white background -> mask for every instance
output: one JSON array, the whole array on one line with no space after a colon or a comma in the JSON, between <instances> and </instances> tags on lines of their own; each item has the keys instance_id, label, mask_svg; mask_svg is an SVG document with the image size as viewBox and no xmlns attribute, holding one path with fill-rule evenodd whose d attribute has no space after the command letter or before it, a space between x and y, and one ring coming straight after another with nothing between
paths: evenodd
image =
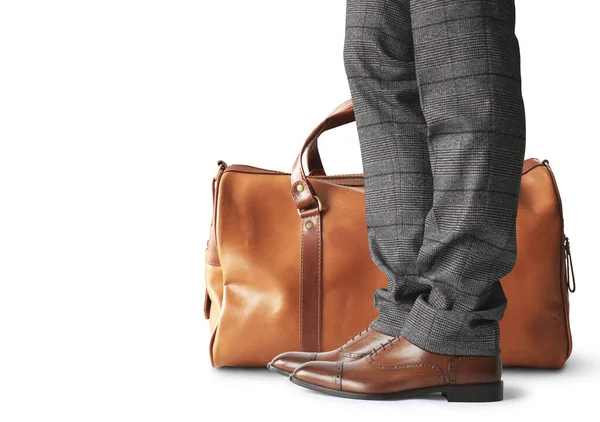
<instances>
[{"instance_id":1,"label":"white background","mask_svg":"<svg viewBox=\"0 0 600 422\"><path fill-rule=\"evenodd\" d=\"M435 397L387 403L340 400L309 392L266 370L211 369L208 354L209 329L202 317L204 254L210 219L210 184L218 159L288 171L307 133L332 109L349 96L342 59L345 12L344 0L257 1L12 1L0 1L0 421L163 421L232 420L257 417L261 420L379 420L385 418L441 419L450 420L565 417L597 399L599 374L598 284L597 154L600 93L597 68L598 6L593 1L517 1L528 131L527 157L550 158L563 196L567 235L571 238L579 290L572 297L573 357L562 371L506 370L506 401L492 405L449 404ZM322 150L329 173L362 171L354 125L323 137Z\"/></svg>"}]
</instances>

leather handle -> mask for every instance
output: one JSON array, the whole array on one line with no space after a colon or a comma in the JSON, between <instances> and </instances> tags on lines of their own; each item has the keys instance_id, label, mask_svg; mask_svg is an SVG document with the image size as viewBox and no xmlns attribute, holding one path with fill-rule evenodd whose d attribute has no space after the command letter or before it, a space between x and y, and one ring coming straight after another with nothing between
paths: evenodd
<instances>
[{"instance_id":1,"label":"leather handle","mask_svg":"<svg viewBox=\"0 0 600 422\"><path fill-rule=\"evenodd\" d=\"M311 185L308 181L303 166L304 153L308 153L307 161L312 174L318 173L324 174L317 146L317 140L322 133L328 130L353 121L354 117L352 102L346 101L332 112L321 124L314 129L305 142L294 164L291 175L291 193L299 213L302 226L301 258L299 282L299 295L300 347L302 351L321 352L322 280L322 232L321 205Z\"/></svg>"},{"instance_id":2,"label":"leather handle","mask_svg":"<svg viewBox=\"0 0 600 422\"><path fill-rule=\"evenodd\" d=\"M308 174L313 175L317 174L321 175L325 174L318 149L318 138L326 131L353 122L355 118L352 100L348 100L339 106L324 120L313 130L306 140L294 164L291 175L292 181L292 195L299 211L305 210L318 207L318 203L315 197L314 191L308 182L306 173L303 164L303 158L305 153L307 154ZM303 187L298 188L299 184Z\"/></svg>"},{"instance_id":3,"label":"leather handle","mask_svg":"<svg viewBox=\"0 0 600 422\"><path fill-rule=\"evenodd\" d=\"M347 100L335 109L322 124L328 121L327 125L332 125L324 130L328 130L354 121L354 112L352 100ZM313 141L307 149L307 155L308 175L326 175L319 151L318 146L318 139L314 139ZM340 123L336 125L335 123Z\"/></svg>"}]
</instances>

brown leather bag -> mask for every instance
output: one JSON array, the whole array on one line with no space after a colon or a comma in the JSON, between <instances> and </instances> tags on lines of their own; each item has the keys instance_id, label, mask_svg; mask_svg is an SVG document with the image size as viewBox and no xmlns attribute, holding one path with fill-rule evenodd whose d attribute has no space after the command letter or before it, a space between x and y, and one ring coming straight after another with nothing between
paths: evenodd
<instances>
[{"instance_id":1,"label":"brown leather bag","mask_svg":"<svg viewBox=\"0 0 600 422\"><path fill-rule=\"evenodd\" d=\"M303 146L290 174L240 165L228 166L222 161L213 182L213 218L206 254L206 293L204 313L211 326L210 354L212 366L264 366L280 352L299 350L315 352L335 349L370 323L376 316L372 296L376 289L387 285L386 277L373 263L369 253L365 220L363 176L359 174L325 176L316 141L324 131L355 121L352 105L349 101L340 106L312 132ZM501 348L504 365L559 369L571 354L568 291L571 287L566 274L570 256L563 230L562 206L556 182L547 161L529 159L524 162L517 223L518 257L513 271L501 281L508 299L508 306L501 324ZM303 159L306 155L308 171L304 170Z\"/></svg>"}]
</instances>

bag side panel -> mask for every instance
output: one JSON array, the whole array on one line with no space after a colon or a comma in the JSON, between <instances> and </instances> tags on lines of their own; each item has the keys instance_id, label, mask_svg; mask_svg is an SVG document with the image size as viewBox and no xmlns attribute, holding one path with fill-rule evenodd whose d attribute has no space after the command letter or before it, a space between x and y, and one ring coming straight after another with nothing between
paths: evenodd
<instances>
[{"instance_id":1,"label":"bag side panel","mask_svg":"<svg viewBox=\"0 0 600 422\"><path fill-rule=\"evenodd\" d=\"M517 220L517 260L512 272L501 280L502 285L508 300L507 308L503 319L500 323L502 359L505 366L518 366L542 368L561 368L566 359L567 341L565 334L567 329L564 313L564 306L562 290L563 278L563 232L560 202L555 192L551 177L545 166L539 166L524 175L522 179Z\"/></svg>"},{"instance_id":2,"label":"bag side panel","mask_svg":"<svg viewBox=\"0 0 600 422\"><path fill-rule=\"evenodd\" d=\"M564 315L566 330L565 334L566 338L567 346L565 361L569 358L572 352L572 337L570 323L570 316L569 289L567 280L566 250L564 228L564 219L562 201L554 173L551 168L547 164L547 170L551 178L556 196L559 204L561 223L562 241L560 251L563 258L561 261L561 279L560 290L562 295Z\"/></svg>"},{"instance_id":3,"label":"bag side panel","mask_svg":"<svg viewBox=\"0 0 600 422\"><path fill-rule=\"evenodd\" d=\"M211 340L209 346L209 352L211 363L215 367L214 355L213 351L214 347L214 341L222 306L223 296L223 275L219 257L216 235L216 229L218 221L219 195L221 183L224 167L220 166L219 171L213 181L212 187L213 193L213 211L209 234L209 238L205 254L205 293L204 312L205 318L209 320L209 325L211 333Z\"/></svg>"}]
</instances>

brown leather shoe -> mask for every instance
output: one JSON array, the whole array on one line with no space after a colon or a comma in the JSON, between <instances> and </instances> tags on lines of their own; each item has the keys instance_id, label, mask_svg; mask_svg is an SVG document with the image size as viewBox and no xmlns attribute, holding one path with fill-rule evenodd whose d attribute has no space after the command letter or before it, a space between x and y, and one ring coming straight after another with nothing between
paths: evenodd
<instances>
[{"instance_id":1,"label":"brown leather shoe","mask_svg":"<svg viewBox=\"0 0 600 422\"><path fill-rule=\"evenodd\" d=\"M320 353L292 352L287 352L279 355L272 360L267 366L270 370L286 376L290 376L292 372L302 364L313 361L338 362L340 361L347 362L359 359L365 356L386 342L394 338L381 333L369 327L368 327L336 350Z\"/></svg>"},{"instance_id":2,"label":"brown leather shoe","mask_svg":"<svg viewBox=\"0 0 600 422\"><path fill-rule=\"evenodd\" d=\"M391 340L363 358L350 362L310 362L298 367L290 378L293 383L313 390L340 397L360 399L399 399L440 392L451 402L478 402L499 401L503 399L503 383L501 379L502 366L500 356L484 357L454 356L437 354L424 351L400 336Z\"/></svg>"}]
</instances>

